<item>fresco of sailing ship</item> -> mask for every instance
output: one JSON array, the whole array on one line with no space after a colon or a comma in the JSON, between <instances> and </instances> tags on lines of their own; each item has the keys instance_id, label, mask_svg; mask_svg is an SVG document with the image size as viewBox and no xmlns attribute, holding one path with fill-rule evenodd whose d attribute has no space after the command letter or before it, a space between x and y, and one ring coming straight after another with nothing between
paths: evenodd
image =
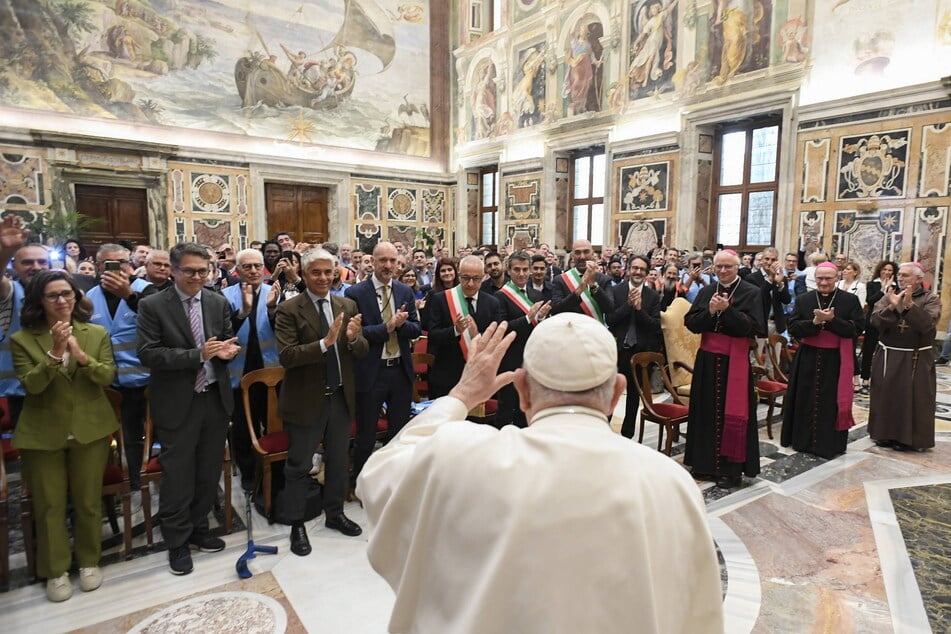
<instances>
[{"instance_id":1,"label":"fresco of sailing ship","mask_svg":"<svg viewBox=\"0 0 951 634\"><path fill-rule=\"evenodd\" d=\"M335 108L352 93L357 79L357 56L349 49L354 48L369 52L383 64L382 72L388 68L394 57L396 48L389 17L371 0L345 0L345 14L343 24L333 39L320 52L324 54L320 59L310 59L305 51L294 51L283 44L279 44L290 65L285 73L279 67L279 57L273 53L258 34L265 54L255 51L237 61L235 68L235 82L244 107L254 106L260 103L277 108L297 106L315 109Z\"/></svg>"}]
</instances>

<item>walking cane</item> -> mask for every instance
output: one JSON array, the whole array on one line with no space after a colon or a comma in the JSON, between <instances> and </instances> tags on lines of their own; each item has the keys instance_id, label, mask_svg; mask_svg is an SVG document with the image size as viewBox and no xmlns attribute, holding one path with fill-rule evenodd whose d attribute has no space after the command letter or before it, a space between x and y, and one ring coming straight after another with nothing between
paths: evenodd
<instances>
[{"instance_id":1,"label":"walking cane","mask_svg":"<svg viewBox=\"0 0 951 634\"><path fill-rule=\"evenodd\" d=\"M278 546L263 546L255 545L253 539L251 506L252 504L252 490L246 490L246 519L248 542L246 551L239 557L235 565L236 572L240 578L245 579L249 578L253 575L248 566L248 560L255 558L257 553L270 554L277 554L278 550Z\"/></svg>"}]
</instances>

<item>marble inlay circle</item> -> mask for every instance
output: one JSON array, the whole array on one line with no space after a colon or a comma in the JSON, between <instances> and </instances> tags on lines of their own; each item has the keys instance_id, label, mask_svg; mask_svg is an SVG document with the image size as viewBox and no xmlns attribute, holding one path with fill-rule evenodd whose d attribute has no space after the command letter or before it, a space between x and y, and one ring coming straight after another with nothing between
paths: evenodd
<instances>
[{"instance_id":1,"label":"marble inlay circle","mask_svg":"<svg viewBox=\"0 0 951 634\"><path fill-rule=\"evenodd\" d=\"M198 631L209 632L238 631L246 633L283 633L287 626L287 615L282 605L273 598L258 593L239 591L230 591L203 595L174 604L150 616L132 628L129 634L192 632Z\"/></svg>"}]
</instances>

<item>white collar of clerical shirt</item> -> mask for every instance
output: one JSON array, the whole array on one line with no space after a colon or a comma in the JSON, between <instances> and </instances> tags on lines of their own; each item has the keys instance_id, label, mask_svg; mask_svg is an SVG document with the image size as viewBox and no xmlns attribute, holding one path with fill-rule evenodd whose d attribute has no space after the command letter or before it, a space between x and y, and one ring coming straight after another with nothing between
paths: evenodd
<instances>
[{"instance_id":1,"label":"white collar of clerical shirt","mask_svg":"<svg viewBox=\"0 0 951 634\"><path fill-rule=\"evenodd\" d=\"M583 406L570 405L572 406L560 406L548 408L536 412L529 425L533 425L537 423L553 417L567 415L571 416L572 421L587 421L593 418L602 423L608 423L608 418L606 414L595 409Z\"/></svg>"}]
</instances>

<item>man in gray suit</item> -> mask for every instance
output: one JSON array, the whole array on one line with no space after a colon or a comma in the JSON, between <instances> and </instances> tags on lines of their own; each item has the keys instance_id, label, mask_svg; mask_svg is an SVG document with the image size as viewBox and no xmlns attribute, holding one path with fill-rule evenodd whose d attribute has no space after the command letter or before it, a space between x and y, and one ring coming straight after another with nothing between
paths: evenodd
<instances>
[{"instance_id":1,"label":"man in gray suit","mask_svg":"<svg viewBox=\"0 0 951 634\"><path fill-rule=\"evenodd\" d=\"M281 365L286 369L279 397L279 414L284 421L288 439L287 459L285 463L284 514L291 523L291 551L298 556L309 555L311 548L304 524L305 500L314 449L322 442L324 446L325 478L324 497L325 526L349 536L359 535L363 529L344 515L343 506L348 484L348 455L350 426L355 412L354 357L365 357L370 346L362 333L361 317L353 300L330 293L337 260L328 251L318 248L306 252L302 258L301 273L306 285L305 292L279 305L275 322L275 332Z\"/></svg>"},{"instance_id":2,"label":"man in gray suit","mask_svg":"<svg viewBox=\"0 0 951 634\"><path fill-rule=\"evenodd\" d=\"M216 498L228 423L234 406L227 363L240 351L233 334L231 306L224 297L203 287L209 270L209 255L203 247L193 243L175 245L169 254L176 284L139 302L137 348L140 361L152 371L149 384L151 414L156 436L162 447L159 460L162 466L159 515L164 539L169 549L169 563L172 574L183 575L192 572L190 545L206 552L221 551L225 545L222 540L209 534L207 517Z\"/></svg>"}]
</instances>

